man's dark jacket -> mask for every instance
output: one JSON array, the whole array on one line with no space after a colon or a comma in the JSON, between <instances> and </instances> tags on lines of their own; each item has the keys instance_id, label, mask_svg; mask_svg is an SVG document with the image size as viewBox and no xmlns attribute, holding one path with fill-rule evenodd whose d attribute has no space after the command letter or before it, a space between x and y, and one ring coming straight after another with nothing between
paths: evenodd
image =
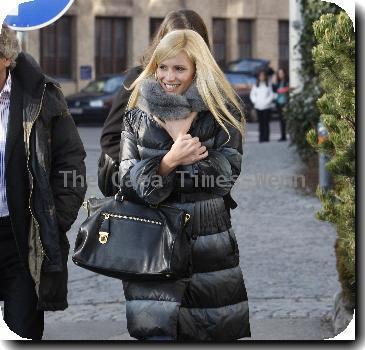
<instances>
[{"instance_id":1,"label":"man's dark jacket","mask_svg":"<svg viewBox=\"0 0 365 350\"><path fill-rule=\"evenodd\" d=\"M66 234L76 218L86 191L84 159L86 155L80 138L58 83L42 73L40 68L31 56L22 53L18 56L16 67L11 71L12 85L10 101L10 109L5 156L8 206L16 242L23 262L33 278L38 296L38 310L64 310L67 306L67 260L69 249L69 244Z\"/></svg>"}]
</instances>

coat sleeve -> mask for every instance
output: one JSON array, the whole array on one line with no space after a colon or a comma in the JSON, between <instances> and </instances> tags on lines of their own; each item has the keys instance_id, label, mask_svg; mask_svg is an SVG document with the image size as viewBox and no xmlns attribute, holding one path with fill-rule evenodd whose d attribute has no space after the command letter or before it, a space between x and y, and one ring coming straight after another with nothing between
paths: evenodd
<instances>
[{"instance_id":1,"label":"coat sleeve","mask_svg":"<svg viewBox=\"0 0 365 350\"><path fill-rule=\"evenodd\" d=\"M271 85L269 85L268 88L268 94L267 99L265 104L269 105L273 102L275 98L275 93L274 95L273 89Z\"/></svg>"},{"instance_id":2,"label":"coat sleeve","mask_svg":"<svg viewBox=\"0 0 365 350\"><path fill-rule=\"evenodd\" d=\"M121 135L121 128L122 116L124 115L131 91L126 89L124 86L130 86L142 71L142 67L134 67L127 72L125 79L114 100L110 111L102 130L100 141L102 151L98 163L98 185L100 190L104 196L112 196L118 191L117 176L119 165L119 159Z\"/></svg>"},{"instance_id":3,"label":"coat sleeve","mask_svg":"<svg viewBox=\"0 0 365 350\"><path fill-rule=\"evenodd\" d=\"M250 99L253 105L257 104L256 103L256 86L254 86L251 88L250 95Z\"/></svg>"},{"instance_id":4,"label":"coat sleeve","mask_svg":"<svg viewBox=\"0 0 365 350\"><path fill-rule=\"evenodd\" d=\"M87 187L86 180L86 170L84 161L86 154L81 140L74 122L70 114L66 112L53 118L51 139L52 157L50 182L54 199L58 224L61 232L67 232L77 217L79 209L84 199Z\"/></svg>"},{"instance_id":5,"label":"coat sleeve","mask_svg":"<svg viewBox=\"0 0 365 350\"><path fill-rule=\"evenodd\" d=\"M120 150L120 155L119 178L121 191L128 197L134 199L141 199L149 204L156 205L166 199L172 192L174 188L174 183L175 171L171 172L169 175L165 176L158 175L160 163L163 156L158 156L146 159L141 159L137 147L137 141L133 127L139 114L134 112L136 110L131 110L123 117Z\"/></svg>"},{"instance_id":6,"label":"coat sleeve","mask_svg":"<svg viewBox=\"0 0 365 350\"><path fill-rule=\"evenodd\" d=\"M119 161L119 151L121 136L121 126L122 118L125 113L131 91L126 89L125 90L125 86L129 87L142 71L141 67L136 67L129 70L126 74L124 82L117 94L113 102L111 109L107 118L104 124L101 134L100 141L102 152L112 158L113 161Z\"/></svg>"},{"instance_id":7,"label":"coat sleeve","mask_svg":"<svg viewBox=\"0 0 365 350\"><path fill-rule=\"evenodd\" d=\"M193 175L193 181L187 181L187 185L193 183L194 191L200 190L223 196L228 194L230 191L241 172L242 154L242 134L235 128L226 124L226 126L231 136L229 141L227 143L228 136L224 129L219 125L217 123L217 128L218 130L216 134L213 148L208 149L208 157L193 164L191 171Z\"/></svg>"}]
</instances>

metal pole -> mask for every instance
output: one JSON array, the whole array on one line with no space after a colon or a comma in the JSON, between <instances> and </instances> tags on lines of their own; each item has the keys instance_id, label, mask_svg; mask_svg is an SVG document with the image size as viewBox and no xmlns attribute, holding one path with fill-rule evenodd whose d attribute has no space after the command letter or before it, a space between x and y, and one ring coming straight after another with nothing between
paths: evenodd
<instances>
[{"instance_id":1,"label":"metal pole","mask_svg":"<svg viewBox=\"0 0 365 350\"><path fill-rule=\"evenodd\" d=\"M327 191L331 186L331 175L327 169L326 166L329 161L330 161L330 157L322 152L320 152L319 155L319 187L323 190ZM328 136L328 132L322 122L319 122L317 126L318 138L318 144L320 144L327 140Z\"/></svg>"},{"instance_id":2,"label":"metal pole","mask_svg":"<svg viewBox=\"0 0 365 350\"><path fill-rule=\"evenodd\" d=\"M27 50L27 33L22 31L17 31L17 37L22 50L22 51L26 52Z\"/></svg>"},{"instance_id":3,"label":"metal pole","mask_svg":"<svg viewBox=\"0 0 365 350\"><path fill-rule=\"evenodd\" d=\"M298 90L302 90L302 82L301 77L299 73L301 65L301 55L296 47L300 39L302 28L302 19L299 0L289 0L289 41L290 51L289 66L290 72L289 76L290 80L290 86Z\"/></svg>"}]
</instances>

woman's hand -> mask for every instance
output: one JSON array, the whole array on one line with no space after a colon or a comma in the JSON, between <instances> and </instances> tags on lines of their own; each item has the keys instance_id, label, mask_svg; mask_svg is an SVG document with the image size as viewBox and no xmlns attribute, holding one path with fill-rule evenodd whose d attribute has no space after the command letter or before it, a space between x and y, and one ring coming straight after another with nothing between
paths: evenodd
<instances>
[{"instance_id":1,"label":"woman's hand","mask_svg":"<svg viewBox=\"0 0 365 350\"><path fill-rule=\"evenodd\" d=\"M155 118L156 121L158 121L159 125L165 129L169 134L174 141L176 141L179 135L183 135L187 134L195 117L197 116L197 112L191 112L189 116L188 117L184 119L172 120L168 120L164 123Z\"/></svg>"},{"instance_id":2,"label":"woman's hand","mask_svg":"<svg viewBox=\"0 0 365 350\"><path fill-rule=\"evenodd\" d=\"M169 151L171 154L172 160L173 158L178 165L189 165L207 157L208 156L208 152L205 146L202 146L201 142L200 142L198 137L192 137L189 133L184 135L179 135Z\"/></svg>"},{"instance_id":3,"label":"woman's hand","mask_svg":"<svg viewBox=\"0 0 365 350\"><path fill-rule=\"evenodd\" d=\"M190 165L208 156L208 152L205 146L202 146L200 141L198 137L192 137L189 133L184 135L179 135L169 151L163 158L161 161L158 173L163 176L168 174L175 168L180 165Z\"/></svg>"}]
</instances>

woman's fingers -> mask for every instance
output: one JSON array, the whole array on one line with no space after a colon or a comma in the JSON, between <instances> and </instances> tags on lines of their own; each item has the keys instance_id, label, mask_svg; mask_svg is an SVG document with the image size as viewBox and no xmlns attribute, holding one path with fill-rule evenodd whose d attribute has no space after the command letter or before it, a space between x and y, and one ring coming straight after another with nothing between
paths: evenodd
<instances>
[{"instance_id":1,"label":"woman's fingers","mask_svg":"<svg viewBox=\"0 0 365 350\"><path fill-rule=\"evenodd\" d=\"M189 139L185 139L189 141L193 147L194 149L202 147L201 146L201 142L200 142L198 137L192 137Z\"/></svg>"},{"instance_id":2,"label":"woman's fingers","mask_svg":"<svg viewBox=\"0 0 365 350\"><path fill-rule=\"evenodd\" d=\"M208 150L206 150L206 151L200 154L195 153L193 154L186 155L182 161L181 162L182 165L190 165L196 163L196 162L205 158L208 156Z\"/></svg>"},{"instance_id":3,"label":"woman's fingers","mask_svg":"<svg viewBox=\"0 0 365 350\"><path fill-rule=\"evenodd\" d=\"M202 153L197 155L196 155L191 158L191 162L192 164L207 157L208 156L208 152L207 150Z\"/></svg>"},{"instance_id":4,"label":"woman's fingers","mask_svg":"<svg viewBox=\"0 0 365 350\"><path fill-rule=\"evenodd\" d=\"M206 152L207 148L206 150L206 146L201 146L198 151L198 153L199 155L205 152Z\"/></svg>"},{"instance_id":5,"label":"woman's fingers","mask_svg":"<svg viewBox=\"0 0 365 350\"><path fill-rule=\"evenodd\" d=\"M191 140L192 138L193 137L189 134L180 134L179 137L181 140Z\"/></svg>"},{"instance_id":6,"label":"woman's fingers","mask_svg":"<svg viewBox=\"0 0 365 350\"><path fill-rule=\"evenodd\" d=\"M198 156L198 160L200 160L206 158L208 156L208 152L206 149L206 151Z\"/></svg>"}]
</instances>

